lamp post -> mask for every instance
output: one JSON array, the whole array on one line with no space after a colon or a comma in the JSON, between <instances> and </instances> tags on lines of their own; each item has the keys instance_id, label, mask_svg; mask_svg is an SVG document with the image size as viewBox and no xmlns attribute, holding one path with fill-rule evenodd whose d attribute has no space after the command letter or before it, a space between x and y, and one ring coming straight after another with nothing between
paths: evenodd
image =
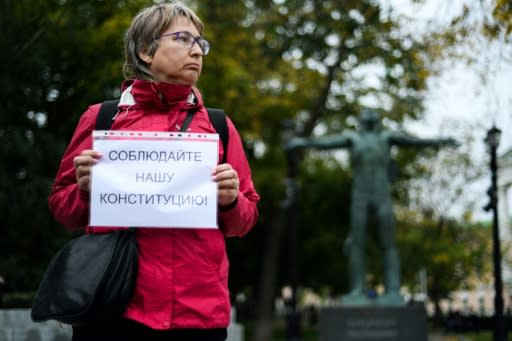
<instances>
[{"instance_id":1,"label":"lamp post","mask_svg":"<svg viewBox=\"0 0 512 341\"><path fill-rule=\"evenodd\" d=\"M491 185L488 191L490 199L489 203L484 209L488 211L492 209L493 219L492 231L493 239L493 259L495 295L494 298L494 320L493 341L507 341L507 335L505 327L503 311L504 307L502 291L503 291L501 264L501 252L499 232L497 202L497 149L501 135L501 131L494 125L486 134L485 142L489 148L490 156Z\"/></svg>"}]
</instances>

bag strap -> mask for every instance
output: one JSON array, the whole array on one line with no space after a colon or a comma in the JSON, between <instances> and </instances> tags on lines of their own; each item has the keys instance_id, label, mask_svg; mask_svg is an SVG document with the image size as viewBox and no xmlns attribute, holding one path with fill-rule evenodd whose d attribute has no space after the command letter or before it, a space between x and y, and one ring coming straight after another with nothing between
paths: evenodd
<instances>
[{"instance_id":1,"label":"bag strap","mask_svg":"<svg viewBox=\"0 0 512 341\"><path fill-rule=\"evenodd\" d=\"M227 118L223 109L207 108L209 118L213 126L219 135L224 149L224 154L221 163L225 163L229 138L229 131L227 123ZM101 104L96 121L96 130L109 130L111 127L113 119L118 111L117 107L119 102L119 98L114 100L106 100ZM186 130L192 119L195 112L193 111L189 111L185 120L182 126L182 131Z\"/></svg>"},{"instance_id":2,"label":"bag strap","mask_svg":"<svg viewBox=\"0 0 512 341\"><path fill-rule=\"evenodd\" d=\"M109 130L111 127L113 118L118 111L118 107L119 99L113 100L107 100L102 103L96 120L96 130Z\"/></svg>"},{"instance_id":3,"label":"bag strap","mask_svg":"<svg viewBox=\"0 0 512 341\"><path fill-rule=\"evenodd\" d=\"M223 146L224 152L223 157L220 163L225 163L226 161L227 150L229 139L229 131L227 123L227 117L223 109L207 108L209 118L212 124L219 135Z\"/></svg>"},{"instance_id":4,"label":"bag strap","mask_svg":"<svg viewBox=\"0 0 512 341\"><path fill-rule=\"evenodd\" d=\"M185 119L180 129L180 132L186 132L192 120L195 113L195 110L189 110Z\"/></svg>"}]
</instances>

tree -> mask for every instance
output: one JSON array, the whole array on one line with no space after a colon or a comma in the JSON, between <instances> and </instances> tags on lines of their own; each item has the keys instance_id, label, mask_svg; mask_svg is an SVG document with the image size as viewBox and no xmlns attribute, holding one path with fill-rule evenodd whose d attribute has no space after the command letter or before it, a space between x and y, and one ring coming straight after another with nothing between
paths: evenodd
<instances>
[{"instance_id":1,"label":"tree","mask_svg":"<svg viewBox=\"0 0 512 341\"><path fill-rule=\"evenodd\" d=\"M399 239L402 258L408 260L404 267L404 277L410 288L414 287L415 276L421 268L426 268L428 276L428 294L435 307L435 318L441 319L440 300L448 297L449 293L461 287L471 288L475 276L481 278L489 269L486 259L490 259L491 249L489 230L483 224L473 221L472 214L480 202L481 193L471 185L481 178L486 168L482 160L475 158L473 154L474 146L479 140L475 140L473 134L474 128L469 124L447 121L442 124L445 130L461 132L461 145L456 149L445 149L421 156L404 170L412 175L398 185L399 191L406 192L398 203Z\"/></svg>"},{"instance_id":2,"label":"tree","mask_svg":"<svg viewBox=\"0 0 512 341\"><path fill-rule=\"evenodd\" d=\"M122 32L126 26L137 1L132 1L128 4L123 1L50 1L40 2L7 0L2 2L0 12L0 21L3 27L0 47L6 52L0 58L2 77L0 81L0 156L4 166L0 171L0 208L4 215L1 243L0 271L17 290L34 290L49 258L69 235L55 223L47 208L46 199L61 156L78 118L88 104L110 98L117 93L121 78L122 42Z\"/></svg>"},{"instance_id":3,"label":"tree","mask_svg":"<svg viewBox=\"0 0 512 341\"><path fill-rule=\"evenodd\" d=\"M497 33L497 31L503 31L509 38L512 32L512 7L509 1L503 0L498 0L493 2L494 7L492 13L495 20L495 28L497 25L498 29L491 30L491 32Z\"/></svg>"},{"instance_id":4,"label":"tree","mask_svg":"<svg viewBox=\"0 0 512 341\"><path fill-rule=\"evenodd\" d=\"M383 108L389 121L399 122L405 117L416 118L421 115L422 103L422 92L425 88L425 80L429 73L423 64L422 51L424 47L410 36L401 36L398 28L377 3L372 1L282 1L276 2L254 1L247 3L248 9L246 21L250 23L254 38L260 42L260 47L270 59L269 68L285 67L271 79L259 80L260 88L292 105L281 112L294 118L300 128L299 134L306 136L321 132L328 133L338 131L354 124L354 119L365 104L374 103ZM276 142L280 125L268 126L261 139L269 152L262 157L268 161L276 147L281 148ZM269 316L258 316L262 323L255 330L255 339L269 339L263 330ZM302 221L302 226L318 226L317 221ZM272 302L259 300L260 304L272 307ZM317 279L323 278L320 267L314 267L318 269ZM305 201L300 211L309 209ZM275 112L271 122L275 122Z\"/></svg>"},{"instance_id":5,"label":"tree","mask_svg":"<svg viewBox=\"0 0 512 341\"><path fill-rule=\"evenodd\" d=\"M434 318L440 323L442 316L440 305L441 299L448 298L450 293L461 288L472 289L476 277L484 281L489 270L489 264L485 261L490 258L491 250L491 240L488 236L490 229L483 224L465 220L459 221L445 217L437 217L432 215L432 211L427 211L422 214L405 208L399 209L398 220L399 242L402 258L408 260L404 265L403 273L405 281L410 290L414 290L416 282L415 278L420 269L426 269L427 275L428 298L434 305Z\"/></svg>"}]
</instances>

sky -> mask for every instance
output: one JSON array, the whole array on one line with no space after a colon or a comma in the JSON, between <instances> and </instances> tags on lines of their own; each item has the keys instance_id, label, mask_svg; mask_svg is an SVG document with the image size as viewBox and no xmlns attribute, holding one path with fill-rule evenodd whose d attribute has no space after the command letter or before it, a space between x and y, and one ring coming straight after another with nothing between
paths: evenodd
<instances>
[{"instance_id":1,"label":"sky","mask_svg":"<svg viewBox=\"0 0 512 341\"><path fill-rule=\"evenodd\" d=\"M467 39L475 44L469 52L475 59L475 63L470 65L462 61L448 60L441 64L441 71L439 75L429 79L425 105L426 109L423 120L405 123L405 128L416 135L423 137L447 135L462 139L463 131L452 128L447 122L454 121L463 126L468 126L475 141L472 151L474 158L488 162L489 155L484 142L486 132L495 124L502 132L498 156L512 149L512 80L512 47L497 43L491 44L476 36ZM486 6L487 0L479 2L468 0L426 0L420 4L407 0L380 0L386 6L391 6L402 22L404 31L415 34L447 26L452 18L461 13L464 5L472 6ZM475 219L489 220L491 215L479 209L488 202L486 191L490 183L490 175L474 184L471 190L483 193L481 204L477 204L474 214ZM489 12L479 7L471 19L475 23L481 22ZM509 192L509 203L512 203L512 194ZM489 80L483 82L482 74Z\"/></svg>"},{"instance_id":2,"label":"sky","mask_svg":"<svg viewBox=\"0 0 512 341\"><path fill-rule=\"evenodd\" d=\"M462 61L451 60L446 62L443 70L439 76L430 79L426 99L426 110L424 119L417 122L411 122L406 125L419 134L446 133L443 129L445 119L452 119L471 123L474 127L475 138L481 137L482 143L482 149L474 151L485 153L483 142L486 132L494 123L503 132L500 146L498 150L499 154L512 149L512 134L506 132L512 128L512 90L510 90L512 77L512 63L510 59L507 61L506 55L511 56L512 47L499 44L490 45L475 38L476 45L473 52L476 62L470 66ZM404 30L410 29L418 32L446 26L454 16L460 13L464 5L471 5L475 1L465 0L427 0L422 4L414 4L409 0L381 0L384 4L389 4L403 18ZM482 11L478 11L472 20L476 21L483 20L477 16L487 15ZM490 77L486 84L482 82L481 77L482 73Z\"/></svg>"}]
</instances>

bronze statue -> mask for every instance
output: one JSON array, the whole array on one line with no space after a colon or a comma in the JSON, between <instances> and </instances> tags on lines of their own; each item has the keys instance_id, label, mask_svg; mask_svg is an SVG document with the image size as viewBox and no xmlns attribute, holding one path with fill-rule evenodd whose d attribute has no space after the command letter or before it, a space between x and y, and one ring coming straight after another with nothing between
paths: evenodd
<instances>
[{"instance_id":1,"label":"bronze statue","mask_svg":"<svg viewBox=\"0 0 512 341\"><path fill-rule=\"evenodd\" d=\"M390 151L392 146L413 146L417 147L438 146L458 146L457 142L451 138L422 139L404 133L389 131L381 131L379 114L375 111L366 109L361 115L359 132L352 131L316 138L304 138L296 137L289 140L287 144L288 151L301 147L311 147L321 149L348 148L350 155L350 160L353 180L351 197L350 220L350 232L345 246L349 257L350 282L351 292L343 297L342 304L365 304L370 302L365 294L366 261L364 256L366 240L366 227L370 210L374 211L378 227L378 233L383 253L385 295L377 298L378 303L389 305L403 304L403 299L399 292L400 288L400 262L395 243L395 224L392 208L391 185L389 170L391 161Z\"/></svg>"}]
</instances>

